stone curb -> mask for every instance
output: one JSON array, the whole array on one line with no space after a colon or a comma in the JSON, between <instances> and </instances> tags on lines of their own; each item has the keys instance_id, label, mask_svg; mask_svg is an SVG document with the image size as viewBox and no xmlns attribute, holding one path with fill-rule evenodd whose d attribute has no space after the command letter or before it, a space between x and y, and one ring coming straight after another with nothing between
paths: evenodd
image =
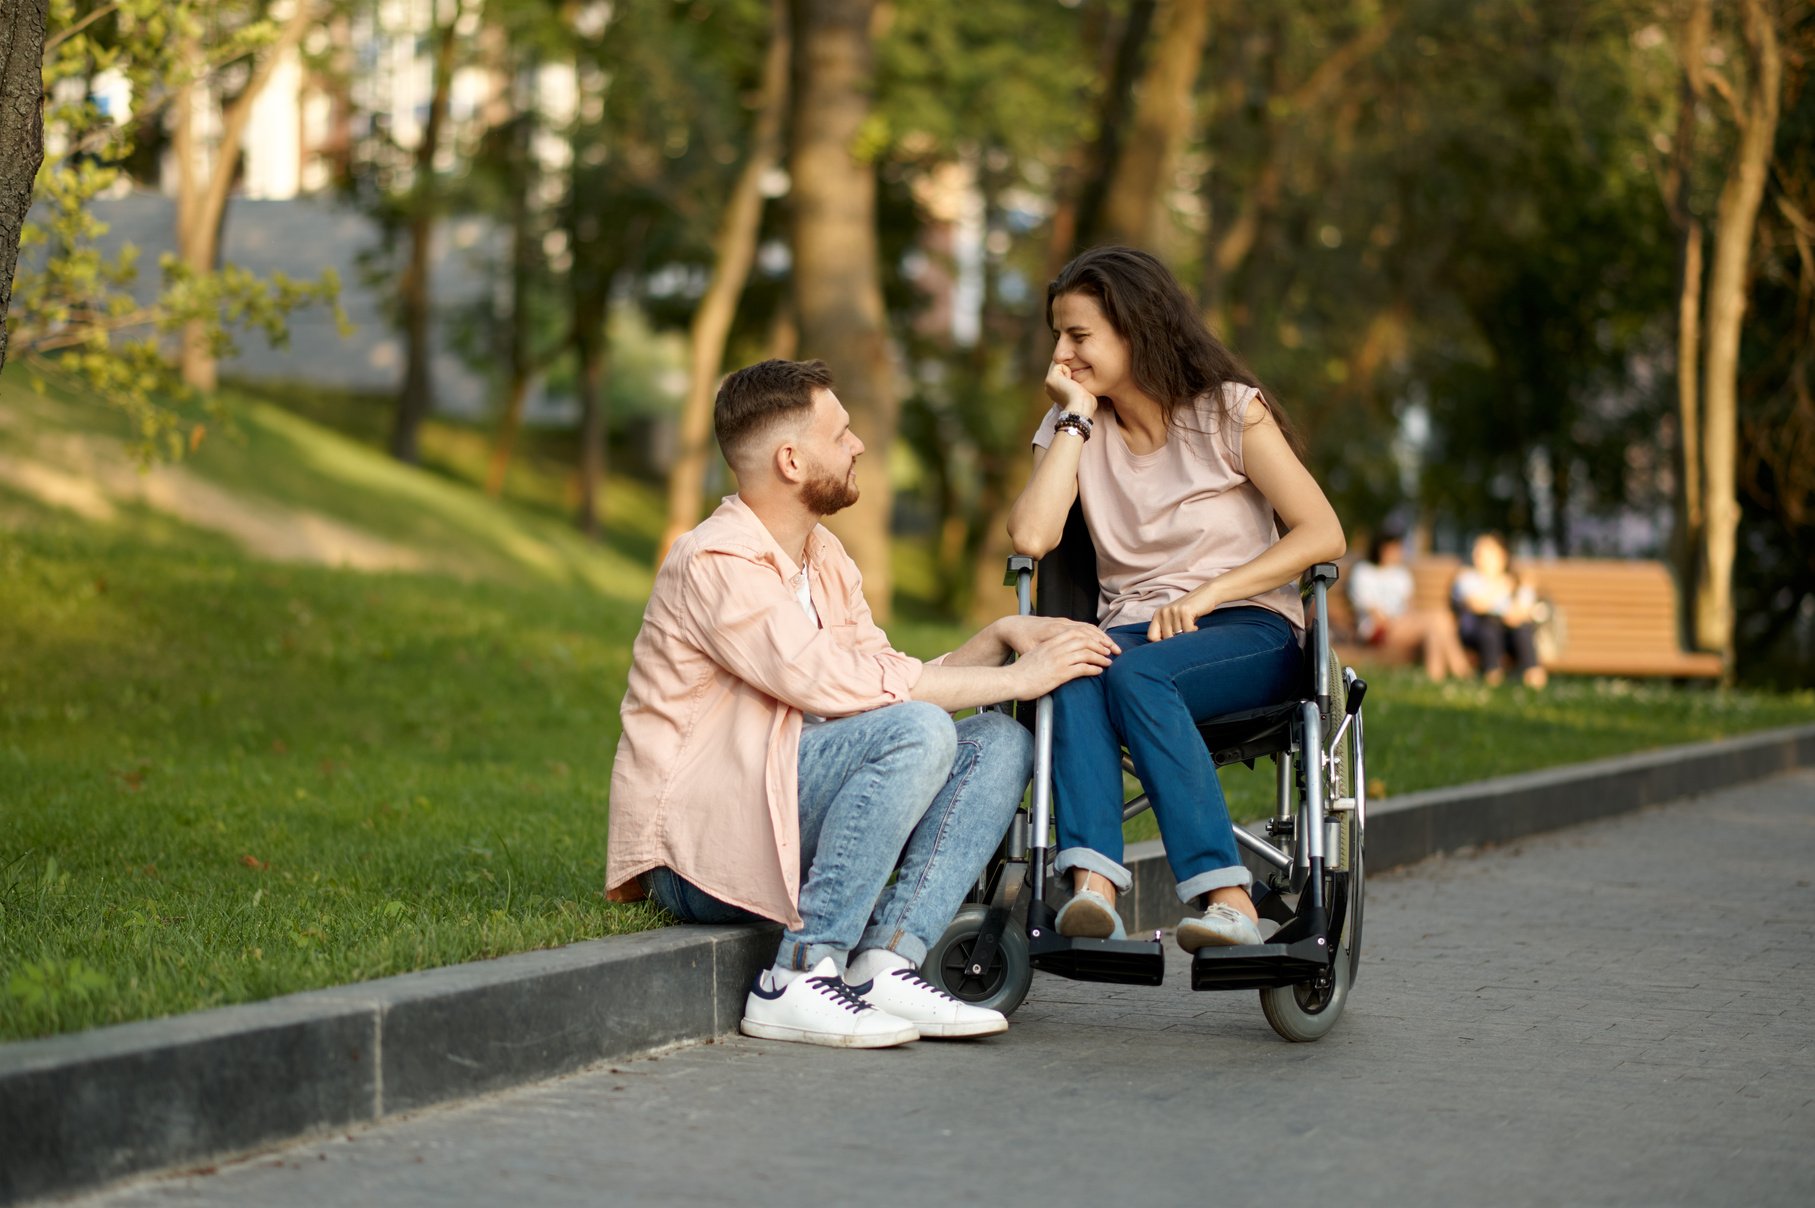
<instances>
[{"instance_id":1,"label":"stone curb","mask_svg":"<svg viewBox=\"0 0 1815 1208\"><path fill-rule=\"evenodd\" d=\"M0 1204L87 1189L134 1174L208 1161L402 1112L571 1072L593 1063L731 1031L737 1025L749 981L771 961L779 929L771 927L668 928L279 998L270 1001L0 1046Z\"/></svg>"},{"instance_id":2,"label":"stone curb","mask_svg":"<svg viewBox=\"0 0 1815 1208\"><path fill-rule=\"evenodd\" d=\"M206 1012L0 1046L0 1205L89 1189L133 1174L214 1161L276 1143L571 1072L597 1062L734 1031L749 980L772 958L776 927L672 928L401 976ZM1508 840L1815 764L1815 724L1389 798L1369 810L1368 862L1376 872L1456 849ZM1183 914L1159 844L1145 842L1127 852L1136 885L1123 900L1131 931L1170 926Z\"/></svg>"}]
</instances>

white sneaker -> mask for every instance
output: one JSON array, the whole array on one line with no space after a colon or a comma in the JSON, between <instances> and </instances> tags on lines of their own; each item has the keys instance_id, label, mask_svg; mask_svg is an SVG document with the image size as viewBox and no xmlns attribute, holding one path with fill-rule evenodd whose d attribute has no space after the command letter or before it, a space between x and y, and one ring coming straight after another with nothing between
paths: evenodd
<instances>
[{"instance_id":1,"label":"white sneaker","mask_svg":"<svg viewBox=\"0 0 1815 1208\"><path fill-rule=\"evenodd\" d=\"M852 988L863 1000L889 1014L910 1021L923 1038L969 1038L996 1034L1006 1031L1008 1024L1005 1016L994 1010L965 1003L933 985L912 968L896 968L880 974L871 981Z\"/></svg>"},{"instance_id":2,"label":"white sneaker","mask_svg":"<svg viewBox=\"0 0 1815 1208\"><path fill-rule=\"evenodd\" d=\"M1232 907L1218 903L1210 906L1201 917L1183 919L1177 926L1176 935L1177 941L1183 950L1194 953L1201 948L1211 946L1243 946L1258 945L1263 942L1257 923Z\"/></svg>"},{"instance_id":3,"label":"white sneaker","mask_svg":"<svg viewBox=\"0 0 1815 1208\"><path fill-rule=\"evenodd\" d=\"M917 1040L920 1034L913 1023L889 1013L864 1000L843 982L833 961L828 956L806 975L794 978L786 987L776 991L766 990L760 975L747 996L745 1014L739 1026L744 1035L767 1039L799 1042L833 1047L870 1048L890 1047Z\"/></svg>"}]
</instances>

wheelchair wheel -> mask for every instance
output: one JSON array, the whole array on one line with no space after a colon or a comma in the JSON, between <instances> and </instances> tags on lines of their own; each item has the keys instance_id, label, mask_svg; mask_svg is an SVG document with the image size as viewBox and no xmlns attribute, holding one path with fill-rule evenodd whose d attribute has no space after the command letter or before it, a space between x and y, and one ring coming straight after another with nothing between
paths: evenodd
<instances>
[{"instance_id":1,"label":"wheelchair wheel","mask_svg":"<svg viewBox=\"0 0 1815 1208\"><path fill-rule=\"evenodd\" d=\"M1336 1025L1358 972L1365 898L1365 812L1362 806L1336 813L1336 841L1326 855L1325 898L1338 925L1333 941L1336 948L1329 974L1320 981L1259 991L1262 1007L1268 1022L1281 1037L1294 1042L1318 1041ZM1348 739L1331 766L1327 789L1329 800L1354 796L1362 751L1361 719L1357 717ZM1333 681L1342 685L1332 712L1340 717L1340 708L1346 704L1347 686L1339 671Z\"/></svg>"},{"instance_id":2,"label":"wheelchair wheel","mask_svg":"<svg viewBox=\"0 0 1815 1208\"><path fill-rule=\"evenodd\" d=\"M993 959L981 975L972 975L967 968L988 911L985 906L972 904L962 908L936 944L929 951L921 969L922 976L955 997L967 1003L1010 1014L1023 1002L1031 984L1033 969L1025 935L1011 917Z\"/></svg>"}]
</instances>

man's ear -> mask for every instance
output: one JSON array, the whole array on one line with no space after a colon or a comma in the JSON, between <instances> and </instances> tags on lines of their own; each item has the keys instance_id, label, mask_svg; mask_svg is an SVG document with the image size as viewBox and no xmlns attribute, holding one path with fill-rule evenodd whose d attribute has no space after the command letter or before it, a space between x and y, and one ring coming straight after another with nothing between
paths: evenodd
<instances>
[{"instance_id":1,"label":"man's ear","mask_svg":"<svg viewBox=\"0 0 1815 1208\"><path fill-rule=\"evenodd\" d=\"M806 477L803 453L797 440L791 437L777 444L772 455L772 463L777 476L782 481L792 483L804 481Z\"/></svg>"}]
</instances>

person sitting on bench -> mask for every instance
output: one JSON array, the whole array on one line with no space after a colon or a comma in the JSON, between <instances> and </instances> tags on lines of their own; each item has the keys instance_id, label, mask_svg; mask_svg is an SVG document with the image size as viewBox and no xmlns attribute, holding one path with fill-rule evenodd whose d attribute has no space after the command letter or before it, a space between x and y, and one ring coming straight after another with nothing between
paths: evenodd
<instances>
[{"instance_id":1,"label":"person sitting on bench","mask_svg":"<svg viewBox=\"0 0 1815 1208\"><path fill-rule=\"evenodd\" d=\"M1047 319L1057 341L1045 385L1053 406L1035 435L1034 472L1011 512L1009 527L1016 552L1040 558L1058 544L1073 500L1080 500L1099 566L1099 622L1122 650L1104 675L1068 683L1054 695L1053 781L1059 809L1057 871L1073 873L1074 895L1055 919L1061 935L1122 938L1115 898L1132 884L1123 863L1121 746L1127 746L1137 776L1150 796L1180 898L1204 910L1176 929L1182 948L1261 943L1256 913L1211 754L1195 730L1202 719L1286 700L1303 681L1303 609L1295 582L1307 566L1340 558L1346 547L1342 525L1300 457L1280 406L1205 327L1189 297L1155 257L1129 248L1103 247L1081 254L1047 289Z\"/></svg>"},{"instance_id":2,"label":"person sitting on bench","mask_svg":"<svg viewBox=\"0 0 1815 1208\"><path fill-rule=\"evenodd\" d=\"M1490 531L1477 536L1471 550L1471 564L1459 572L1451 589L1461 641L1479 655L1481 675L1488 684L1499 684L1504 679L1504 662L1508 651L1524 685L1539 690L1547 685L1548 674L1537 658L1535 632L1542 605L1532 580L1514 573L1505 539Z\"/></svg>"},{"instance_id":3,"label":"person sitting on bench","mask_svg":"<svg viewBox=\"0 0 1815 1208\"><path fill-rule=\"evenodd\" d=\"M685 923L778 920L785 928L776 961L748 993L741 1029L752 1036L844 1047L883 1047L925 1037L977 1036L1005 1030L1003 1015L947 996L916 973L996 848L1026 788L1032 762L1028 732L1003 712L981 713L955 723L946 711L1044 695L1068 680L1100 674L1116 647L1095 627L1051 618L1004 616L942 659L926 664L893 648L865 605L857 566L820 520L857 501L856 459L864 450L821 362L766 361L728 376L715 403L715 434L739 486L706 521L677 540L660 568L633 650L610 796L607 886L612 901L652 898Z\"/></svg>"}]
</instances>

